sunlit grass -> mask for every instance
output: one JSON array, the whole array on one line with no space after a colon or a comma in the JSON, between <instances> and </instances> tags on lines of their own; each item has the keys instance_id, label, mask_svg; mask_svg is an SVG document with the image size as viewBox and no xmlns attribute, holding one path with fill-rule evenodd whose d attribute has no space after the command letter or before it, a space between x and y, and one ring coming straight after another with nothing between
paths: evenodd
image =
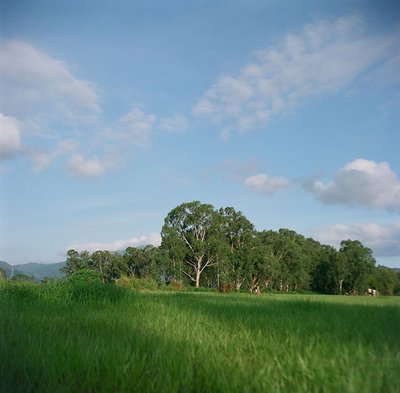
<instances>
[{"instance_id":1,"label":"sunlit grass","mask_svg":"<svg viewBox=\"0 0 400 393\"><path fill-rule=\"evenodd\" d=\"M120 290L115 295L111 287L101 293L96 299L89 290L87 297L71 296L70 288L54 287L23 287L10 290L0 289L0 392L9 392L306 392L400 392L400 298L343 297L308 295L264 295L179 292L153 292L143 293Z\"/></svg>"}]
</instances>

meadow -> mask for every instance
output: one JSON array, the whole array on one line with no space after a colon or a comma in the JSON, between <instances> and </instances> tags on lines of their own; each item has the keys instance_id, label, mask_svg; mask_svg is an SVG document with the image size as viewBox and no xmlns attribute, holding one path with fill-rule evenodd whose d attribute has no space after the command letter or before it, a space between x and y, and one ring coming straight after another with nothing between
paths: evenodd
<instances>
[{"instance_id":1,"label":"meadow","mask_svg":"<svg viewBox=\"0 0 400 393\"><path fill-rule=\"evenodd\" d=\"M330 392L375 392L400 392L400 297L353 297L318 295L263 294L258 296L244 293L224 294L205 292L132 291L110 285L90 285L73 288L64 283L33 284L9 282L0 286L0 391L4 393L55 392Z\"/></svg>"}]
</instances>

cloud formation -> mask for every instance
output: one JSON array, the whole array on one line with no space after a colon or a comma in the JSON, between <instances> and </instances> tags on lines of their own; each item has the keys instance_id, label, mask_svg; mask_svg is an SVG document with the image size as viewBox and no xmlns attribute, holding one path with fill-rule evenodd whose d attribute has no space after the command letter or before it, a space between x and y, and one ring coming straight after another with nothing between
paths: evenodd
<instances>
[{"instance_id":1,"label":"cloud formation","mask_svg":"<svg viewBox=\"0 0 400 393\"><path fill-rule=\"evenodd\" d=\"M20 152L21 148L20 123L14 118L10 116L7 116L0 112L0 160L10 159Z\"/></svg>"},{"instance_id":2,"label":"cloud formation","mask_svg":"<svg viewBox=\"0 0 400 393\"><path fill-rule=\"evenodd\" d=\"M71 175L77 177L100 177L104 172L106 168L104 164L97 158L86 160L82 155L78 154L73 154L71 157L67 167Z\"/></svg>"},{"instance_id":3,"label":"cloud formation","mask_svg":"<svg viewBox=\"0 0 400 393\"><path fill-rule=\"evenodd\" d=\"M286 113L310 98L323 94L333 93L347 87L358 77L376 63L392 56L390 49L395 41L393 37L383 36L367 36L363 34L364 24L358 14L330 21L322 20L314 24L307 25L299 35L288 34L282 44L274 48L257 52L253 60L244 66L237 75L222 75L203 95L193 109L193 115L208 117L214 122L224 125L224 135L229 134L229 129L241 133L268 122L273 116Z\"/></svg>"},{"instance_id":4,"label":"cloud formation","mask_svg":"<svg viewBox=\"0 0 400 393\"><path fill-rule=\"evenodd\" d=\"M188 123L185 117L181 115L177 114L174 115L169 117L163 117L160 119L159 126L159 130L175 134L179 134L183 133L187 130L188 126Z\"/></svg>"},{"instance_id":5,"label":"cloud formation","mask_svg":"<svg viewBox=\"0 0 400 393\"><path fill-rule=\"evenodd\" d=\"M343 224L337 224L316 229L314 233L315 238L320 241L338 247L341 241L349 239L354 240L359 240L366 246L372 249L376 257L387 257L400 256L400 221L399 221L385 225L381 225L373 223L360 223L347 225Z\"/></svg>"},{"instance_id":6,"label":"cloud formation","mask_svg":"<svg viewBox=\"0 0 400 393\"><path fill-rule=\"evenodd\" d=\"M2 93L7 99L2 101L2 110L6 113L21 119L29 118L31 116L35 116L39 113L48 117L50 114L60 116L67 121L85 118L87 119L100 112L99 99L97 92L93 84L75 77L65 62L53 58L26 42L3 40L0 44L0 60Z\"/></svg>"},{"instance_id":7,"label":"cloud formation","mask_svg":"<svg viewBox=\"0 0 400 393\"><path fill-rule=\"evenodd\" d=\"M4 114L0 114L0 159L12 159L20 152L33 158L35 172L47 169L56 159L65 158L68 162L66 166L67 170L72 176L82 178L102 176L106 171L114 168L123 161L123 157L131 154L133 148L148 146L153 131L156 126L170 132L182 132L186 126L186 120L181 116L164 117L157 124L157 116L144 112L140 107L133 107L130 111L119 118L106 123L102 120L100 102L97 89L94 84L78 78L72 73L69 65L63 61L54 58L27 42L8 40L0 40L0 58L2 95L8 99L2 101L2 110ZM82 152L82 146L90 147L90 151ZM26 145L22 148L22 137Z\"/></svg>"},{"instance_id":8,"label":"cloud formation","mask_svg":"<svg viewBox=\"0 0 400 393\"><path fill-rule=\"evenodd\" d=\"M137 247L148 245L159 246L161 243L161 237L159 233L150 233L149 235L145 235L124 240L119 240L109 243L103 243L97 242L87 243L79 245L73 245L67 248L70 249L74 249L78 251L82 251L86 250L92 252L102 250L116 251L123 250L130 246Z\"/></svg>"},{"instance_id":9,"label":"cloud formation","mask_svg":"<svg viewBox=\"0 0 400 393\"><path fill-rule=\"evenodd\" d=\"M153 114L146 114L143 110L138 107L133 107L130 111L108 127L102 134L111 142L121 146L136 146L143 147L147 146L155 123L156 123L157 117Z\"/></svg>"},{"instance_id":10,"label":"cloud formation","mask_svg":"<svg viewBox=\"0 0 400 393\"><path fill-rule=\"evenodd\" d=\"M289 184L289 182L286 178L282 177L269 177L268 175L261 173L263 174L259 174L247 177L245 180L245 186L255 191L267 194L272 194L281 191L286 188Z\"/></svg>"},{"instance_id":11,"label":"cloud formation","mask_svg":"<svg viewBox=\"0 0 400 393\"><path fill-rule=\"evenodd\" d=\"M77 149L77 144L70 140L60 141L51 151L43 151L35 147L30 147L25 149L27 154L33 159L34 163L34 170L38 172L44 170L50 166L55 159L61 156L71 153L73 154Z\"/></svg>"},{"instance_id":12,"label":"cloud formation","mask_svg":"<svg viewBox=\"0 0 400 393\"><path fill-rule=\"evenodd\" d=\"M327 204L335 204L360 205L373 208L382 208L390 210L400 210L400 181L395 173L386 162L379 163L363 159L356 159L337 171L334 176L332 181L328 183L324 183L320 181L316 181L306 187L318 199Z\"/></svg>"}]
</instances>

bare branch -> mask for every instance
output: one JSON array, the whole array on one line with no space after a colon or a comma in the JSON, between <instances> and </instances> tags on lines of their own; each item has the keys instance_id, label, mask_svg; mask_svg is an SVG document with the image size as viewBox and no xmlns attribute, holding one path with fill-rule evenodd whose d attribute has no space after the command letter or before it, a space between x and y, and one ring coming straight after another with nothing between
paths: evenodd
<instances>
[{"instance_id":1,"label":"bare branch","mask_svg":"<svg viewBox=\"0 0 400 393\"><path fill-rule=\"evenodd\" d=\"M185 271L184 270L180 270L187 276L188 276L191 281L195 282L196 280L190 275Z\"/></svg>"}]
</instances>

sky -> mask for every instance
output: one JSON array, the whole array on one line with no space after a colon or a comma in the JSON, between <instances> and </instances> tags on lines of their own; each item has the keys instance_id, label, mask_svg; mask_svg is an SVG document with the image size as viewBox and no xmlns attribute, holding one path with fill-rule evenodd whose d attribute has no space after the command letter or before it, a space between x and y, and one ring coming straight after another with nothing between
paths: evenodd
<instances>
[{"instance_id":1,"label":"sky","mask_svg":"<svg viewBox=\"0 0 400 393\"><path fill-rule=\"evenodd\" d=\"M118 250L150 243L158 246L164 219L170 210L184 202L196 200L218 207L232 206L241 212L260 230L287 228L339 248L341 240L356 239L372 249L378 264L400 268L400 1L317 0L291 1L286 0L152 1L0 0L0 259L12 264L63 261L67 250Z\"/></svg>"}]
</instances>

